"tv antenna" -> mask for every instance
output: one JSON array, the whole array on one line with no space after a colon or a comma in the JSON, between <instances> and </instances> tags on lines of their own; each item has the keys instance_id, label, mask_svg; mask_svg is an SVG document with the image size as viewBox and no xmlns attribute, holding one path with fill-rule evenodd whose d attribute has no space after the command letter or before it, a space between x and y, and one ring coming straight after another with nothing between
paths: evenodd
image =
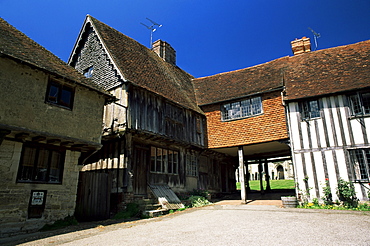
<instances>
[{"instance_id":1,"label":"tv antenna","mask_svg":"<svg viewBox=\"0 0 370 246\"><path fill-rule=\"evenodd\" d=\"M312 28L308 27L308 29L312 32L314 36L315 46L315 52L318 46L317 42L317 38L320 38L321 37L320 33L316 33Z\"/></svg>"},{"instance_id":2,"label":"tv antenna","mask_svg":"<svg viewBox=\"0 0 370 246\"><path fill-rule=\"evenodd\" d=\"M143 25L148 29L150 30L150 46L148 47L152 48L153 43L152 39L153 35L153 33L157 30L156 27L158 28L162 27L162 25L157 23L152 20L148 18L145 18L148 20L153 24L149 26L143 23L140 23Z\"/></svg>"}]
</instances>

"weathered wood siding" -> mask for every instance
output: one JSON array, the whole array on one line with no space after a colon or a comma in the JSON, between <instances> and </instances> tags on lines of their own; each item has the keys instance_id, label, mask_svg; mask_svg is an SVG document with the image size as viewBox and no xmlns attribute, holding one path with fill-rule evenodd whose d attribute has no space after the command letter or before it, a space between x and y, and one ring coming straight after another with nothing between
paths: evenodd
<instances>
[{"instance_id":1,"label":"weathered wood siding","mask_svg":"<svg viewBox=\"0 0 370 246\"><path fill-rule=\"evenodd\" d=\"M136 130L139 130L161 135L182 143L187 143L199 146L204 146L205 142L205 119L203 115L181 107L149 92L132 87L129 93L129 128Z\"/></svg>"},{"instance_id":2,"label":"weathered wood siding","mask_svg":"<svg viewBox=\"0 0 370 246\"><path fill-rule=\"evenodd\" d=\"M300 115L298 102L291 102L287 105L292 154L294 164L296 181L301 194L309 190L311 199L323 197L323 190L326 180L329 181L334 200L337 199L336 192L337 183L340 178L346 180L354 180L352 167L348 149L365 148L369 148L370 126L370 118L359 117L351 119L347 99L345 95L335 95L337 96L323 97L318 99L321 106L320 117L309 120L302 120ZM354 183L358 198L362 200L367 200L366 189L367 184Z\"/></svg>"}]
</instances>

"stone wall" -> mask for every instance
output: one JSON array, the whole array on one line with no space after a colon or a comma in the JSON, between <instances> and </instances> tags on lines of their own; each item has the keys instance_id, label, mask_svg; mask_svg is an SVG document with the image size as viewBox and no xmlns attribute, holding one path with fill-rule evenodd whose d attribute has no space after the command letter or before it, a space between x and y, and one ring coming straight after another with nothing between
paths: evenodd
<instances>
[{"instance_id":1,"label":"stone wall","mask_svg":"<svg viewBox=\"0 0 370 246\"><path fill-rule=\"evenodd\" d=\"M79 166L77 164L81 152L69 151L67 149L65 160L63 178L62 184L48 184L26 183L17 183L17 175L22 148L22 143L13 141L4 140L0 147L0 171L1 175L0 184L0 237L5 237L17 234L26 233L38 230L44 225L74 214L77 190ZM45 208L42 217L38 219L28 219L28 208L31 194L31 190L46 190L47 194Z\"/></svg>"}]
</instances>

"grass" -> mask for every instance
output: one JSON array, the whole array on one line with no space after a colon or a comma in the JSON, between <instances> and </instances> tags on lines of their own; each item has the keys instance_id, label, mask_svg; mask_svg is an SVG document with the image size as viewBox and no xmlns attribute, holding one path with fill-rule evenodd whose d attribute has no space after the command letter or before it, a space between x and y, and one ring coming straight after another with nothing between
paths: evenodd
<instances>
[{"instance_id":1,"label":"grass","mask_svg":"<svg viewBox=\"0 0 370 246\"><path fill-rule=\"evenodd\" d=\"M294 180L270 180L270 185L271 189L295 189L295 185ZM253 190L260 190L260 181L258 180L251 180L253 181L249 181L250 189ZM236 185L238 190L240 190L240 184L238 181ZM263 181L263 188L266 189L266 181Z\"/></svg>"}]
</instances>

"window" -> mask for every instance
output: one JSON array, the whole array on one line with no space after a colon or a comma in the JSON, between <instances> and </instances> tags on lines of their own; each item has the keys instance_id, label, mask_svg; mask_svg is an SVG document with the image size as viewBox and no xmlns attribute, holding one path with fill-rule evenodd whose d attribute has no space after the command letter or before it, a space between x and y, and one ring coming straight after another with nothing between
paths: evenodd
<instances>
[{"instance_id":1,"label":"window","mask_svg":"<svg viewBox=\"0 0 370 246\"><path fill-rule=\"evenodd\" d=\"M320 109L318 100L310 100L308 101L300 102L299 107L300 105L300 111L302 120L308 120L321 117L320 116Z\"/></svg>"},{"instance_id":2,"label":"window","mask_svg":"<svg viewBox=\"0 0 370 246\"><path fill-rule=\"evenodd\" d=\"M245 100L224 104L221 109L222 113L222 120L225 120L224 121L237 119L244 118L261 114L263 113L262 106L262 102L261 97L253 97L255 98L250 98Z\"/></svg>"},{"instance_id":3,"label":"window","mask_svg":"<svg viewBox=\"0 0 370 246\"><path fill-rule=\"evenodd\" d=\"M197 176L198 169L197 167L198 165L196 156L192 154L187 154L186 157L186 175L191 176Z\"/></svg>"},{"instance_id":4,"label":"window","mask_svg":"<svg viewBox=\"0 0 370 246\"><path fill-rule=\"evenodd\" d=\"M49 183L53 183L60 184L62 181L62 177L65 155L65 150L56 148L41 144L24 144L22 151L20 163L18 173L18 182L26 182Z\"/></svg>"},{"instance_id":5,"label":"window","mask_svg":"<svg viewBox=\"0 0 370 246\"><path fill-rule=\"evenodd\" d=\"M83 73L86 78L91 78L93 74L93 69L94 71L93 66L90 67L84 70L84 73Z\"/></svg>"},{"instance_id":6,"label":"window","mask_svg":"<svg viewBox=\"0 0 370 246\"><path fill-rule=\"evenodd\" d=\"M151 172L164 173L174 174L178 174L179 152L171 150L160 148L155 147L151 147Z\"/></svg>"},{"instance_id":7,"label":"window","mask_svg":"<svg viewBox=\"0 0 370 246\"><path fill-rule=\"evenodd\" d=\"M357 181L370 182L370 149L356 149L354 150L349 150L349 151L351 158L352 164L352 168L354 176L355 181Z\"/></svg>"},{"instance_id":8,"label":"window","mask_svg":"<svg viewBox=\"0 0 370 246\"><path fill-rule=\"evenodd\" d=\"M63 85L55 81L51 81L48 86L46 98L46 102L72 109L73 99L74 95L74 91L71 87Z\"/></svg>"},{"instance_id":9,"label":"window","mask_svg":"<svg viewBox=\"0 0 370 246\"><path fill-rule=\"evenodd\" d=\"M363 115L370 114L370 92L366 93L359 93L352 95L349 96L349 104L352 117L353 116L359 115Z\"/></svg>"}]
</instances>

